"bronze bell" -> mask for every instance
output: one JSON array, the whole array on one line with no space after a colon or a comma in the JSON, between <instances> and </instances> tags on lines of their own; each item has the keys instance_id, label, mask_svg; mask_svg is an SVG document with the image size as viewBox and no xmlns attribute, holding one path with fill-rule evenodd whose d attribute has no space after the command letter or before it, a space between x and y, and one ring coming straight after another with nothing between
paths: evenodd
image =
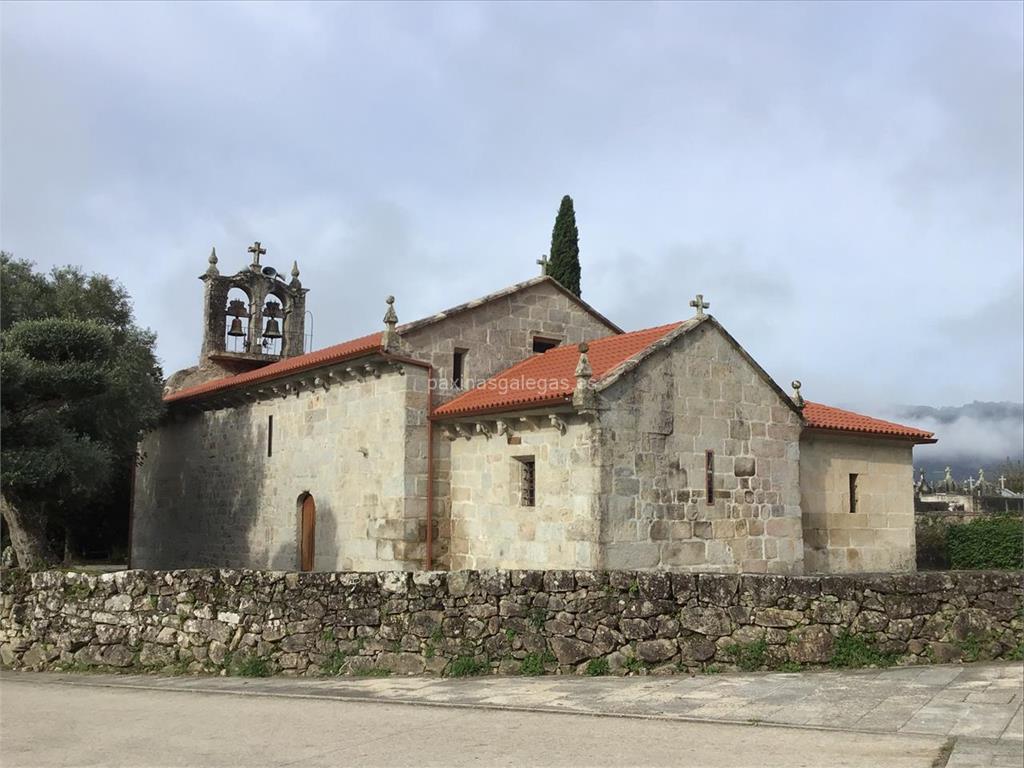
<instances>
[{"instance_id":1,"label":"bronze bell","mask_svg":"<svg viewBox=\"0 0 1024 768\"><path fill-rule=\"evenodd\" d=\"M246 335L242 325L240 317L233 317L228 332L228 336L235 337L242 337Z\"/></svg>"},{"instance_id":2,"label":"bronze bell","mask_svg":"<svg viewBox=\"0 0 1024 768\"><path fill-rule=\"evenodd\" d=\"M277 339L282 337L279 321L275 318L271 317L267 322L264 334L264 338L273 339Z\"/></svg>"}]
</instances>

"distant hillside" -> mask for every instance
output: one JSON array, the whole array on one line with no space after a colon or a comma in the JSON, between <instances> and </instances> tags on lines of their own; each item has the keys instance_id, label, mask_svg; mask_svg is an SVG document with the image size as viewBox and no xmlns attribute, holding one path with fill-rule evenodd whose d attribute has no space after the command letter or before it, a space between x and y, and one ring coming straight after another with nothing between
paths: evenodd
<instances>
[{"instance_id":1,"label":"distant hillside","mask_svg":"<svg viewBox=\"0 0 1024 768\"><path fill-rule=\"evenodd\" d=\"M945 466L950 466L956 479L961 480L968 476L977 476L978 468L984 468L988 478L994 481L998 476L1000 467L1007 459L1018 460L1024 459L1024 403L1006 402L975 402L963 405L938 407L918 405L899 406L890 410L887 418L935 432L939 440L937 445L915 447L914 463L918 469L924 468L929 480L942 479Z\"/></svg>"}]
</instances>

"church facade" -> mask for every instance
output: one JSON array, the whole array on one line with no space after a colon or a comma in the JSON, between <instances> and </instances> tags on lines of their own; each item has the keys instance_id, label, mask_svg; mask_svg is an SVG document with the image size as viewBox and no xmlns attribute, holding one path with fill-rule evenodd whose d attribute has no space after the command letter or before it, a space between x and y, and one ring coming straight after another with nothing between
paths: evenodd
<instances>
[{"instance_id":1,"label":"church facade","mask_svg":"<svg viewBox=\"0 0 1024 768\"><path fill-rule=\"evenodd\" d=\"M402 326L389 296L381 331L308 354L301 351L305 291L293 266L291 284L259 262L263 249L256 243L253 263L234 276L221 277L213 254L206 275L206 318L200 364L168 380L166 420L141 443L132 516L133 568L232 567L319 570L470 568L640 569L788 573L912 570L914 566L912 447L935 439L930 433L803 400L782 390L710 314L701 296L691 302L693 318L628 334L548 277L537 278ZM246 341L234 353L226 349L233 331Z\"/></svg>"}]
</instances>

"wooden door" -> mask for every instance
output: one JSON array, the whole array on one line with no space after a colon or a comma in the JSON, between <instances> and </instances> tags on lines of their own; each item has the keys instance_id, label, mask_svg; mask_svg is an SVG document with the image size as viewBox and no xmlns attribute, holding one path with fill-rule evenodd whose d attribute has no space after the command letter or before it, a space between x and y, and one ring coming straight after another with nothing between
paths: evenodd
<instances>
[{"instance_id":1,"label":"wooden door","mask_svg":"<svg viewBox=\"0 0 1024 768\"><path fill-rule=\"evenodd\" d=\"M301 510L300 555L300 567L302 571L312 571L314 566L315 524L316 511L314 498L308 494L303 500Z\"/></svg>"}]
</instances>

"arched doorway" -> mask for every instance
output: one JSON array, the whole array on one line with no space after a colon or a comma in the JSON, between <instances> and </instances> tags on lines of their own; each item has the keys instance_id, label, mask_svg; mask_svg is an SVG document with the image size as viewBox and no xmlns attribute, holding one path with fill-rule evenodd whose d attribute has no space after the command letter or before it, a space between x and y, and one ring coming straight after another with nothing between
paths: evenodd
<instances>
[{"instance_id":1,"label":"arched doorway","mask_svg":"<svg viewBox=\"0 0 1024 768\"><path fill-rule=\"evenodd\" d=\"M315 544L315 534L316 512L315 500L311 494L305 493L300 498L299 562L301 571L310 571L314 570Z\"/></svg>"}]
</instances>

